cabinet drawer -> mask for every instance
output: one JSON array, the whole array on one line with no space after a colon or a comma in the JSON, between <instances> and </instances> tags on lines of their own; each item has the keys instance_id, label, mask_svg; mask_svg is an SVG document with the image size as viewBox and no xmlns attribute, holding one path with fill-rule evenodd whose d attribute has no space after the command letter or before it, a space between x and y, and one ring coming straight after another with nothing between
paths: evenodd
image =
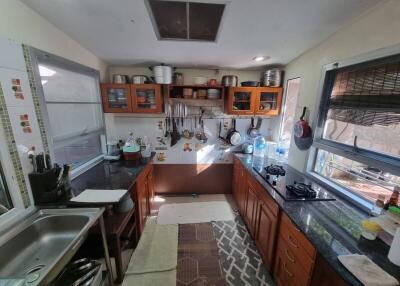
<instances>
[{"instance_id":1,"label":"cabinet drawer","mask_svg":"<svg viewBox=\"0 0 400 286\"><path fill-rule=\"evenodd\" d=\"M280 229L280 236L287 241L290 248L297 256L302 257L306 254L313 262L315 259L316 251L314 247L302 233L295 227L286 214L282 213L282 217Z\"/></svg>"},{"instance_id":2,"label":"cabinet drawer","mask_svg":"<svg viewBox=\"0 0 400 286\"><path fill-rule=\"evenodd\" d=\"M291 261L288 257L282 250L282 248L278 248L274 273L274 276L278 285L279 286L308 286L310 283L310 273L305 272L303 269Z\"/></svg>"},{"instance_id":3,"label":"cabinet drawer","mask_svg":"<svg viewBox=\"0 0 400 286\"><path fill-rule=\"evenodd\" d=\"M282 235L279 235L278 240L278 249L277 251L281 253L287 259L288 263L289 264L293 267L297 269L300 269L309 275L310 275L313 269L314 263L314 259L313 259L306 254L304 252L302 249L298 249L293 247Z\"/></svg>"}]
</instances>

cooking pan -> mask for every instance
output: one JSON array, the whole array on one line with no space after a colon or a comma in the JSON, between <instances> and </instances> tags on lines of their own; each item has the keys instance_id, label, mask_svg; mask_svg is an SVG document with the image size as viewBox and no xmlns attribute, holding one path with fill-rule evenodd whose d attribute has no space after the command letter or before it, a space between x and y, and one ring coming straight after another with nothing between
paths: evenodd
<instances>
[{"instance_id":1,"label":"cooking pan","mask_svg":"<svg viewBox=\"0 0 400 286\"><path fill-rule=\"evenodd\" d=\"M228 132L227 137L227 143L228 141L231 145L236 146L240 144L241 142L241 135L236 129L236 119L232 119L232 122L233 128Z\"/></svg>"},{"instance_id":2,"label":"cooking pan","mask_svg":"<svg viewBox=\"0 0 400 286\"><path fill-rule=\"evenodd\" d=\"M310 136L311 134L311 129L307 121L303 119L306 113L306 107L304 107L303 110L302 114L299 121L298 120L294 126L294 136L300 138L306 138Z\"/></svg>"}]
</instances>

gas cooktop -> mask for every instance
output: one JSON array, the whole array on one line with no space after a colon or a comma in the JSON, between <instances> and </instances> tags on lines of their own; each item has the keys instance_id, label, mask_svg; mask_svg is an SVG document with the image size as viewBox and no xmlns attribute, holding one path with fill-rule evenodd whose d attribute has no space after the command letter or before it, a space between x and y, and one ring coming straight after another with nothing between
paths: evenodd
<instances>
[{"instance_id":1,"label":"gas cooktop","mask_svg":"<svg viewBox=\"0 0 400 286\"><path fill-rule=\"evenodd\" d=\"M261 169L253 168L283 199L287 201L330 201L335 200L324 188L310 181L302 175L290 170L285 170L283 166L272 164Z\"/></svg>"}]
</instances>

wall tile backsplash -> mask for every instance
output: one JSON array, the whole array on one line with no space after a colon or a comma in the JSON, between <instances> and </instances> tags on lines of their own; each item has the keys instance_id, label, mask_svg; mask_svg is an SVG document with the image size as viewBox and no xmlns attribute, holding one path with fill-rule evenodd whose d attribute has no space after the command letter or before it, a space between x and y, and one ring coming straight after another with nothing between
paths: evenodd
<instances>
[{"instance_id":1,"label":"wall tile backsplash","mask_svg":"<svg viewBox=\"0 0 400 286\"><path fill-rule=\"evenodd\" d=\"M44 151L42 136L44 129L40 126L37 115L41 116L40 110L38 104L38 98L35 99L32 92L32 85L34 87L33 74L28 75L27 70L33 71L30 62L25 62L27 50L26 48L25 53L21 44L14 41L0 38L0 84L1 88L0 97L0 115L3 128L6 135L7 144L12 160L12 166L15 172L18 186L23 200L24 206L27 207L31 205L31 200L29 196L30 186L28 182L28 175L33 169L27 154L29 150L34 150L38 153Z\"/></svg>"},{"instance_id":2,"label":"wall tile backsplash","mask_svg":"<svg viewBox=\"0 0 400 286\"><path fill-rule=\"evenodd\" d=\"M170 145L170 137L164 137L164 117L137 117L121 116L110 114L105 114L106 123L107 140L126 140L132 131L136 138L145 136L150 140L153 150L158 154L163 153L165 157L164 161L155 160L155 164L201 164L224 163L232 163L232 155L231 151L241 151L241 146L225 148L225 144L218 137L219 122L221 121L222 125L222 129L221 136L225 138L228 130L232 127L230 118L208 118L204 119L204 125L205 133L208 139L207 143L203 144L195 138L189 139L180 139L177 144L172 147ZM241 118L236 120L236 129L242 134L242 143L249 141L247 134L247 130L250 125L250 118ZM262 135L270 139L272 138L271 130L275 121L274 119L263 119L261 130ZM190 119L186 119L185 124L183 128L191 129ZM201 130L198 124L196 129L193 121L192 125L195 132ZM182 129L182 125L178 128Z\"/></svg>"}]
</instances>

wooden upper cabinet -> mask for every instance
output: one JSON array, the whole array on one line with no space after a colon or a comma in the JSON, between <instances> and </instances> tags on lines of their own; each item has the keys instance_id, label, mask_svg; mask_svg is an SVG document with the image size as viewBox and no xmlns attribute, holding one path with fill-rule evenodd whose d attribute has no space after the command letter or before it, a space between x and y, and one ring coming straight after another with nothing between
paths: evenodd
<instances>
[{"instance_id":1,"label":"wooden upper cabinet","mask_svg":"<svg viewBox=\"0 0 400 286\"><path fill-rule=\"evenodd\" d=\"M275 116L279 115L281 109L282 99L282 88L260 87L229 87L225 107L225 111L227 114L238 115L254 115Z\"/></svg>"},{"instance_id":2,"label":"wooden upper cabinet","mask_svg":"<svg viewBox=\"0 0 400 286\"><path fill-rule=\"evenodd\" d=\"M139 84L141 85L134 84L136 85L131 85L131 89L133 110L134 113L162 113L162 105L161 86L157 84Z\"/></svg>"},{"instance_id":3,"label":"wooden upper cabinet","mask_svg":"<svg viewBox=\"0 0 400 286\"><path fill-rule=\"evenodd\" d=\"M138 85L130 84L102 84L101 88L102 92L102 97L103 109L105 113L163 113L162 105L161 86L157 84L142 84Z\"/></svg>"},{"instance_id":4,"label":"wooden upper cabinet","mask_svg":"<svg viewBox=\"0 0 400 286\"><path fill-rule=\"evenodd\" d=\"M102 84L101 87L102 98L103 110L106 113L130 113L133 111L132 106L132 101L131 97L130 84Z\"/></svg>"},{"instance_id":5,"label":"wooden upper cabinet","mask_svg":"<svg viewBox=\"0 0 400 286\"><path fill-rule=\"evenodd\" d=\"M255 100L255 96L256 90L251 87L229 87L228 90L228 95L226 105L226 113L236 115L254 115Z\"/></svg>"},{"instance_id":6,"label":"wooden upper cabinet","mask_svg":"<svg viewBox=\"0 0 400 286\"><path fill-rule=\"evenodd\" d=\"M282 98L282 88L278 88L262 87L264 88L259 88L256 94L255 99L255 115L275 116L279 115L281 110Z\"/></svg>"}]
</instances>

